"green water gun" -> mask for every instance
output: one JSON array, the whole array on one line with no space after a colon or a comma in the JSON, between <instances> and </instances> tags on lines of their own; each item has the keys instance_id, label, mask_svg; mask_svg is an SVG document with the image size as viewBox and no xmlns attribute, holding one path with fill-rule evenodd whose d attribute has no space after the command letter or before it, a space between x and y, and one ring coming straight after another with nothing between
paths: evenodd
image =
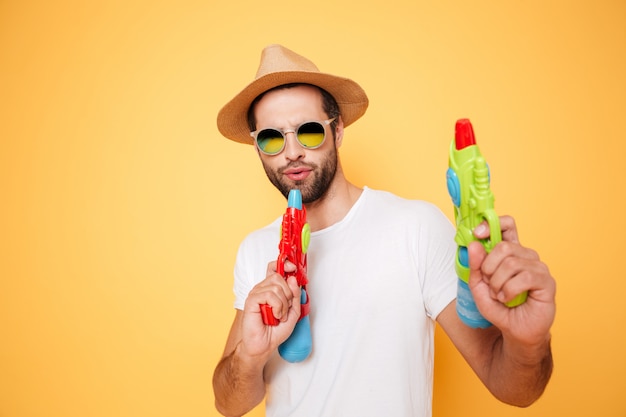
<instances>
[{"instance_id":1,"label":"green water gun","mask_svg":"<svg viewBox=\"0 0 626 417\"><path fill-rule=\"evenodd\" d=\"M469 277L469 266L468 245L474 241L480 241L488 254L502 239L499 217L494 210L494 196L490 188L490 173L489 168L477 145L472 125L468 119L460 119L456 122L455 131L455 137L450 144L449 159L449 167L446 175L448 191L453 202L457 230L454 241L458 244L455 266L458 277L457 304L457 313L463 322L473 328L485 328L491 326L490 322L483 317L476 305L468 285ZM490 230L490 237L486 239L477 239L472 232L483 220L488 223ZM527 297L526 291L505 304L509 307L515 307L525 302Z\"/></svg>"}]
</instances>

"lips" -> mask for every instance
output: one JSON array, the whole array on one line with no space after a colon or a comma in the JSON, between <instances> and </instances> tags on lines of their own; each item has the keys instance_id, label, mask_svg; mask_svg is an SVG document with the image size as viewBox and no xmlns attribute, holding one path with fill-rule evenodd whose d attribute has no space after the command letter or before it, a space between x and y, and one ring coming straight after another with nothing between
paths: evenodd
<instances>
[{"instance_id":1,"label":"lips","mask_svg":"<svg viewBox=\"0 0 626 417\"><path fill-rule=\"evenodd\" d=\"M283 170L283 174L291 180L294 181L301 181L307 178L312 172L312 168L302 166L298 167L293 167Z\"/></svg>"}]
</instances>

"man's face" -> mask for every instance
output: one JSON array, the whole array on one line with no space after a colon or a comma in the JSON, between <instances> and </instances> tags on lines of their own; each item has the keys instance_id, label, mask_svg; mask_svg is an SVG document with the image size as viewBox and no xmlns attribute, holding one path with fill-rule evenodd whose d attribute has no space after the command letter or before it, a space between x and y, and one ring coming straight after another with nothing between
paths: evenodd
<instances>
[{"instance_id":1,"label":"man's face","mask_svg":"<svg viewBox=\"0 0 626 417\"><path fill-rule=\"evenodd\" d=\"M295 188L301 190L303 203L307 204L315 201L324 196L335 176L338 162L337 145L341 140L342 130L338 129L339 134L335 140L330 126L326 126L326 139L321 147L314 149L305 149L298 142L294 133L287 133L285 147L279 154L271 156L258 152L264 169L271 183L287 198L290 190ZM257 130L269 127L276 128L282 131L292 131L302 123L309 121L321 121L327 119L328 115L323 111L321 94L317 89L307 86L298 86L270 91L258 102L254 110Z\"/></svg>"}]
</instances>

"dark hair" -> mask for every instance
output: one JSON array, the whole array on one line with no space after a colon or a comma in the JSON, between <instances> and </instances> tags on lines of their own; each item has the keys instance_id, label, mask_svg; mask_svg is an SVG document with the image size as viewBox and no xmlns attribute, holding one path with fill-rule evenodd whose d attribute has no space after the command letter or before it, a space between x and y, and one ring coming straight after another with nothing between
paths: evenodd
<instances>
[{"instance_id":1,"label":"dark hair","mask_svg":"<svg viewBox=\"0 0 626 417\"><path fill-rule=\"evenodd\" d=\"M254 109L256 105L262 98L268 92L281 89L293 88L299 86L310 86L319 90L322 96L323 101L322 105L323 107L323 111L327 114L328 118L335 118L335 119L330 126L333 133L333 137L335 137L335 128L338 121L336 118L340 115L339 107L334 97L324 89L315 85L304 83L291 83L289 84L285 84L278 86L266 91L255 98L248 109L247 118L250 131L256 131L256 120L254 114Z\"/></svg>"}]
</instances>

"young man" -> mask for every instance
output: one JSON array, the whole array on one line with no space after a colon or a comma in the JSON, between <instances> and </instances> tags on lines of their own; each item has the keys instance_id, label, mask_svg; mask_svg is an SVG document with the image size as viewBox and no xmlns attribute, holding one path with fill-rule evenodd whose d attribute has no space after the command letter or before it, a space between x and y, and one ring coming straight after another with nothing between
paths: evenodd
<instances>
[{"instance_id":1,"label":"young man","mask_svg":"<svg viewBox=\"0 0 626 417\"><path fill-rule=\"evenodd\" d=\"M453 226L437 208L427 202L406 200L386 192L357 187L346 179L337 154L344 137L344 128L363 115L369 102L365 93L354 81L320 72L312 62L277 44L264 49L256 79L219 111L218 128L229 139L254 145L269 179L285 197L291 188L300 189L312 232L308 255L309 292L313 350L307 360L289 364L277 354L277 347L290 336L300 315L300 290L293 276L285 280L275 271L280 219L248 236L240 246L235 267L236 314L222 358L215 371L213 381L217 409L226 416L243 415L266 398L267 416L431 416L434 332L436 319L487 388L500 400L518 406L528 406L541 396L551 374L550 328L555 316L555 281L534 251L520 245L513 218L500 217L503 240L487 255L479 243L470 245L470 289L483 316L494 325L486 329L472 329L461 322L455 310L457 278L454 268L456 247ZM281 324L269 327L262 322L260 307L268 303ZM322 141L307 142L300 127L309 122L322 133ZM507 308L503 303L528 290L528 301L515 308ZM474 232L479 239L489 237L488 227L481 225ZM272 142L267 142L267 128L274 129ZM296 267L288 262L285 272L292 272Z\"/></svg>"}]
</instances>

